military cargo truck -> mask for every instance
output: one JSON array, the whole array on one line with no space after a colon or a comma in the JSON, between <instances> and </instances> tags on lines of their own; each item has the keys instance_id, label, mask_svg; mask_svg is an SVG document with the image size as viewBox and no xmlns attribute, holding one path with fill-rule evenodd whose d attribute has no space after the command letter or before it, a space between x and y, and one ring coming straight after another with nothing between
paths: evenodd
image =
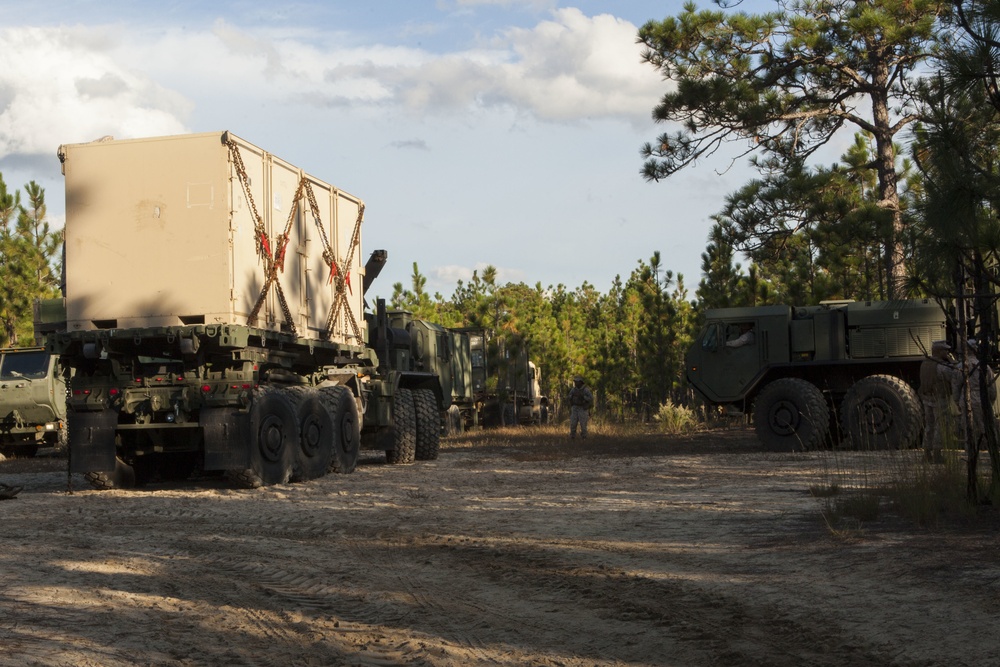
<instances>
[{"instance_id":1,"label":"military cargo truck","mask_svg":"<svg viewBox=\"0 0 1000 667\"><path fill-rule=\"evenodd\" d=\"M14 456L33 457L40 447L61 447L65 441L66 386L61 367L57 358L49 354L45 347L0 348L0 453L9 457Z\"/></svg>"},{"instance_id":2,"label":"military cargo truck","mask_svg":"<svg viewBox=\"0 0 1000 667\"><path fill-rule=\"evenodd\" d=\"M455 357L453 337L447 330L438 325L414 318L411 312L403 310L386 311L384 300L378 300L375 313L367 314L369 329L376 332L371 342L380 362L379 373L405 372L410 380L417 418L417 430L414 456L416 460L436 459L439 450L443 416L450 405L453 386L453 363ZM420 386L416 387L418 378Z\"/></svg>"},{"instance_id":3,"label":"military cargo truck","mask_svg":"<svg viewBox=\"0 0 1000 667\"><path fill-rule=\"evenodd\" d=\"M471 386L471 392L468 398L454 401L460 409L465 428L477 424L487 427L518 425L535 425L547 423L549 414L549 402L540 389L541 372L534 362L529 359L527 347L523 345L505 347L500 345L491 356L487 343L486 332L479 328L457 328L452 331L468 336L469 344L468 366L462 371L467 385Z\"/></svg>"},{"instance_id":4,"label":"military cargo truck","mask_svg":"<svg viewBox=\"0 0 1000 667\"><path fill-rule=\"evenodd\" d=\"M413 398L430 383L427 377L382 366L371 345L363 305L364 268L359 261L364 202L228 132L66 145L58 149L66 184L65 327L47 334L47 347L74 371L68 405L70 470L81 473L97 488L127 486L153 476L185 476L193 470L224 473L238 485L253 487L354 471L360 447L385 450L389 463L413 462L423 418Z\"/></svg>"},{"instance_id":5,"label":"military cargo truck","mask_svg":"<svg viewBox=\"0 0 1000 667\"><path fill-rule=\"evenodd\" d=\"M709 404L723 407L732 412L752 415L758 437L768 446L786 449L812 448L824 443L831 435L846 436L855 447L903 448L915 445L922 433L922 408L916 394L920 366L933 341L946 338L946 317L939 305L926 300L826 302L818 306L793 308L785 305L707 310L705 324L686 356L687 380Z\"/></svg>"}]
</instances>

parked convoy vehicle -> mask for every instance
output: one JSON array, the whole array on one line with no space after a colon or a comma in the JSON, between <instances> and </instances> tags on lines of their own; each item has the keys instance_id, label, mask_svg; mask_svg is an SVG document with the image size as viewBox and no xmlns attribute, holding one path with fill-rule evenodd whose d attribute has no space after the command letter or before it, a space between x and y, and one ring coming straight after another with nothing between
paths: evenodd
<instances>
[{"instance_id":1,"label":"parked convoy vehicle","mask_svg":"<svg viewBox=\"0 0 1000 667\"><path fill-rule=\"evenodd\" d=\"M49 354L45 347L0 348L0 454L9 457L16 456L33 457L40 447L61 447L65 442L66 386L58 359Z\"/></svg>"},{"instance_id":2,"label":"parked convoy vehicle","mask_svg":"<svg viewBox=\"0 0 1000 667\"><path fill-rule=\"evenodd\" d=\"M923 413L917 394L920 364L930 352L932 342L946 338L946 317L940 305L925 299L888 301L837 301L809 307L771 306L707 310L705 325L686 356L687 380L709 404L752 416L759 439L769 446L788 449L813 448L833 437L847 438L855 447L901 448L914 446L922 435Z\"/></svg>"},{"instance_id":3,"label":"parked convoy vehicle","mask_svg":"<svg viewBox=\"0 0 1000 667\"><path fill-rule=\"evenodd\" d=\"M404 372L414 387L412 391L418 418L415 451L415 460L437 459L445 415L452 402L452 395L455 385L454 371L460 359L455 349L454 335L441 326L415 318L409 311L399 310L387 311L383 300L378 300L375 313L367 314L370 329L376 332L372 343L380 362L380 373ZM418 378L423 380L417 388Z\"/></svg>"},{"instance_id":4,"label":"parked convoy vehicle","mask_svg":"<svg viewBox=\"0 0 1000 667\"><path fill-rule=\"evenodd\" d=\"M384 362L401 348L386 317L364 318L363 290L370 284L360 259L364 202L226 131L200 134L67 145L58 149L66 184L65 324L49 328L47 346L73 374L68 408L70 471L84 474L95 488L125 487L152 477L186 476L193 471L225 474L237 485L253 487L354 471L361 447L384 451L390 464L437 456L428 434L440 426L439 413L426 407L441 391L437 377Z\"/></svg>"},{"instance_id":5,"label":"parked convoy vehicle","mask_svg":"<svg viewBox=\"0 0 1000 667\"><path fill-rule=\"evenodd\" d=\"M501 346L494 355L490 355L485 330L477 328L459 328L452 331L468 337L469 353L467 366L460 371L466 379L463 384L464 394L456 397L453 402L459 409L463 428L479 425L486 427L546 424L549 416L549 400L542 393L540 386L541 375L537 366L529 357L527 347L523 345L506 347Z\"/></svg>"}]
</instances>

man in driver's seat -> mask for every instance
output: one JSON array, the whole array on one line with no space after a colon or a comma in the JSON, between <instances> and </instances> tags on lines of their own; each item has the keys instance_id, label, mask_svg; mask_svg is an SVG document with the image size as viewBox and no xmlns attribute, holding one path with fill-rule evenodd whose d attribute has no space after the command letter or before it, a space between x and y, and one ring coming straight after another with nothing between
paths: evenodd
<instances>
[{"instance_id":1,"label":"man in driver's seat","mask_svg":"<svg viewBox=\"0 0 1000 667\"><path fill-rule=\"evenodd\" d=\"M754 337L753 324L752 322L745 322L740 324L740 335L726 342L725 345L731 348L736 348L753 344L755 339Z\"/></svg>"}]
</instances>

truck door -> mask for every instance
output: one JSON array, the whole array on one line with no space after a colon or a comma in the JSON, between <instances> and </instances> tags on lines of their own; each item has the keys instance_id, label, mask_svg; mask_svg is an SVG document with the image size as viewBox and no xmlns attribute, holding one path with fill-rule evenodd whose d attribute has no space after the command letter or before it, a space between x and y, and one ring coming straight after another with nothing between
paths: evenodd
<instances>
[{"instance_id":1,"label":"truck door","mask_svg":"<svg viewBox=\"0 0 1000 667\"><path fill-rule=\"evenodd\" d=\"M687 370L689 381L711 400L719 403L738 401L743 397L746 388L756 375L760 366L761 337L755 320L717 321L708 323L688 355Z\"/></svg>"}]
</instances>

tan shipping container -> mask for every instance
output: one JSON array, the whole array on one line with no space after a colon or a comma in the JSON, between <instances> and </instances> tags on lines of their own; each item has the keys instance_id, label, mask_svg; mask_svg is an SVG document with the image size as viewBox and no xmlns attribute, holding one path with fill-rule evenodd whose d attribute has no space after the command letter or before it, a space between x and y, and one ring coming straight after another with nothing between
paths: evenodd
<instances>
[{"instance_id":1,"label":"tan shipping container","mask_svg":"<svg viewBox=\"0 0 1000 667\"><path fill-rule=\"evenodd\" d=\"M225 131L132 140L106 140L60 147L66 194L66 305L68 330L228 324L249 325L273 331L291 331L279 297L283 295L297 336L361 346L364 330L360 229L351 247L364 206L361 200L309 175L294 166ZM267 270L290 221L286 253L255 319L250 316L265 287ZM324 257L324 234L341 269L337 280ZM304 193L311 187L318 210L318 221ZM259 244L254 207L267 241ZM235 164L241 158L247 179L242 178ZM332 312L334 327L326 335ZM295 200L302 182L304 195Z\"/></svg>"}]
</instances>

